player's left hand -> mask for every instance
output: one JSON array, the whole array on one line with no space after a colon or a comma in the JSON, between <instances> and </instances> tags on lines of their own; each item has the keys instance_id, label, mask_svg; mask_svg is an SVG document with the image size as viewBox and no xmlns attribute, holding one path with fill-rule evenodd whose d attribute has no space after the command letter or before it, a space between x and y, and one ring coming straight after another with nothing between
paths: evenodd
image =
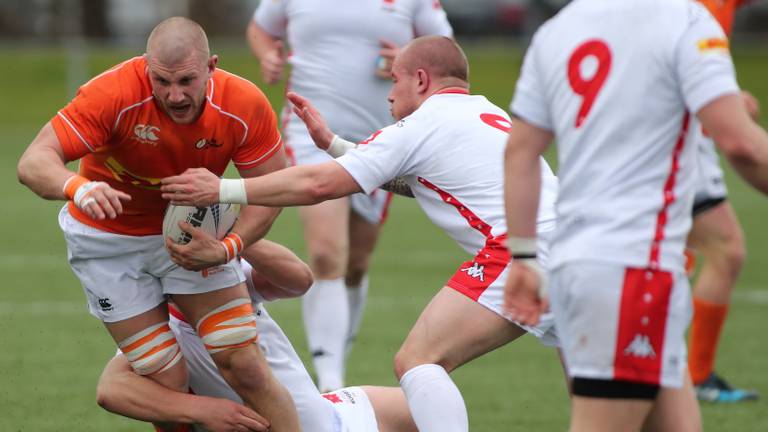
<instances>
[{"instance_id":1,"label":"player's left hand","mask_svg":"<svg viewBox=\"0 0 768 432\"><path fill-rule=\"evenodd\" d=\"M226 253L219 240L218 240L204 231L196 228L189 223L180 221L179 226L183 231L190 234L192 238L190 242L184 245L177 244L169 238L165 239L166 247L173 262L187 270L196 271L212 267L226 263Z\"/></svg>"},{"instance_id":2,"label":"player's left hand","mask_svg":"<svg viewBox=\"0 0 768 432\"><path fill-rule=\"evenodd\" d=\"M169 200L176 205L191 205L201 207L212 205L219 202L220 184L220 178L205 168L190 168L180 175L168 177L161 180L161 184L162 198Z\"/></svg>"},{"instance_id":3,"label":"player's left hand","mask_svg":"<svg viewBox=\"0 0 768 432\"><path fill-rule=\"evenodd\" d=\"M540 317L548 308L548 300L546 297L542 298L539 293L539 287L542 282L538 273L528 266L519 262L513 261L510 266L504 289L504 297L503 312L515 321L525 325L536 326L539 322Z\"/></svg>"},{"instance_id":4,"label":"player's left hand","mask_svg":"<svg viewBox=\"0 0 768 432\"><path fill-rule=\"evenodd\" d=\"M391 69L395 58L399 52L400 48L393 43L386 40L380 40L381 47L379 54L379 63L376 69L376 74L379 78L386 79L391 79Z\"/></svg>"}]
</instances>

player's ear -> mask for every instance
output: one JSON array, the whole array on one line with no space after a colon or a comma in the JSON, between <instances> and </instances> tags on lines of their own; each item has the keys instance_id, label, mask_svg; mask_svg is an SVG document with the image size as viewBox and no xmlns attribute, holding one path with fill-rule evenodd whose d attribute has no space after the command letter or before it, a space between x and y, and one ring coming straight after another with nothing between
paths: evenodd
<instances>
[{"instance_id":1,"label":"player's ear","mask_svg":"<svg viewBox=\"0 0 768 432\"><path fill-rule=\"evenodd\" d=\"M419 94L425 93L428 89L430 85L430 79L429 75L425 69L417 69L416 73L417 89Z\"/></svg>"},{"instance_id":2,"label":"player's ear","mask_svg":"<svg viewBox=\"0 0 768 432\"><path fill-rule=\"evenodd\" d=\"M213 55L209 58L207 66L209 74L211 74L215 71L218 60L218 56L217 55Z\"/></svg>"}]
</instances>

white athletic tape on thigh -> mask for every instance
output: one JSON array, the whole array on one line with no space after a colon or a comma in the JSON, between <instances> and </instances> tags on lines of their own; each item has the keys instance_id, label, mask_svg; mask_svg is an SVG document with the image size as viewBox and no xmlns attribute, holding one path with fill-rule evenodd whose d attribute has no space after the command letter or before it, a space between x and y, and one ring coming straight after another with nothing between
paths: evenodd
<instances>
[{"instance_id":1,"label":"white athletic tape on thigh","mask_svg":"<svg viewBox=\"0 0 768 432\"><path fill-rule=\"evenodd\" d=\"M134 335L122 341L118 345L136 372L141 375L150 375L168 370L182 358L180 348L167 322L163 322L149 327Z\"/></svg>"},{"instance_id":2,"label":"white athletic tape on thigh","mask_svg":"<svg viewBox=\"0 0 768 432\"><path fill-rule=\"evenodd\" d=\"M241 348L255 342L258 338L255 319L250 299L244 298L237 298L211 311L198 321L196 328L198 334L203 341L208 352L212 354L229 349Z\"/></svg>"}]
</instances>

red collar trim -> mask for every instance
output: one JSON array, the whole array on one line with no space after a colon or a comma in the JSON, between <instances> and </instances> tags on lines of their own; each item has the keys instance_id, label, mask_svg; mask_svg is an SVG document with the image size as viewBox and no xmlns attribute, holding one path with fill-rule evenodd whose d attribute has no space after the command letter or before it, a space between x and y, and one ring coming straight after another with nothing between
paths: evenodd
<instances>
[{"instance_id":1,"label":"red collar trim","mask_svg":"<svg viewBox=\"0 0 768 432\"><path fill-rule=\"evenodd\" d=\"M468 90L463 88L454 87L450 87L450 88L443 89L435 93L436 94L461 94L468 95L470 94Z\"/></svg>"}]
</instances>

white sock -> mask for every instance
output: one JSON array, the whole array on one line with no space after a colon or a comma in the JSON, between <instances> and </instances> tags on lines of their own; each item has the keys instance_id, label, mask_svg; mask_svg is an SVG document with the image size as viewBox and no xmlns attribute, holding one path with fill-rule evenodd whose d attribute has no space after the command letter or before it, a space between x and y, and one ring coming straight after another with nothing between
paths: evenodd
<instances>
[{"instance_id":1,"label":"white sock","mask_svg":"<svg viewBox=\"0 0 768 432\"><path fill-rule=\"evenodd\" d=\"M411 369L402 376L400 384L406 396L411 413L419 431L424 432L468 432L468 416L463 399L458 389L443 367L435 364L424 364Z\"/></svg>"},{"instance_id":2,"label":"white sock","mask_svg":"<svg viewBox=\"0 0 768 432\"><path fill-rule=\"evenodd\" d=\"M358 286L351 286L347 285L346 290L348 299L350 319L346 342L346 350L345 355L348 356L352 349L352 346L359 332L361 325L368 294L369 281L368 274L365 274Z\"/></svg>"},{"instance_id":3,"label":"white sock","mask_svg":"<svg viewBox=\"0 0 768 432\"><path fill-rule=\"evenodd\" d=\"M344 366L347 332L349 325L349 310L345 284L342 278L328 280L316 280L310 289L303 297L302 307L304 327L318 382L318 387L321 392L335 390L344 386Z\"/></svg>"}]
</instances>

